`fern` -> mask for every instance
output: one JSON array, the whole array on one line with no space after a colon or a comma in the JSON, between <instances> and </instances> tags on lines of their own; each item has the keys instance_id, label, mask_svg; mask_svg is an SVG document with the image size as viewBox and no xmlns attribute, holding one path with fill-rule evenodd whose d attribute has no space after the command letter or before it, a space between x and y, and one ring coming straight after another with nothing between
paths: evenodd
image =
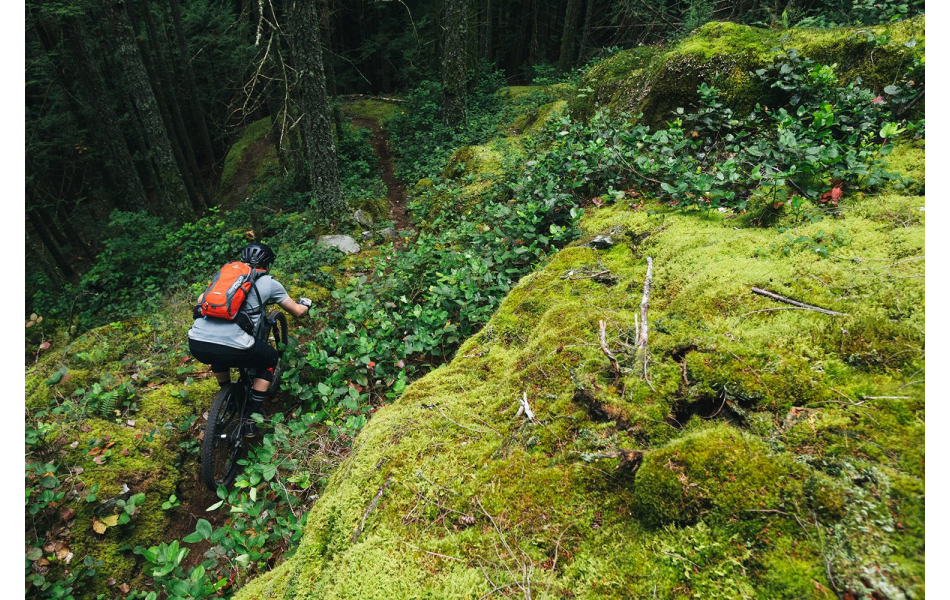
<instances>
[{"instance_id":1,"label":"fern","mask_svg":"<svg viewBox=\"0 0 950 600\"><path fill-rule=\"evenodd\" d=\"M115 416L115 410L117 399L117 391L111 391L106 393L105 393L100 396L99 411L103 418L111 418Z\"/></svg>"}]
</instances>

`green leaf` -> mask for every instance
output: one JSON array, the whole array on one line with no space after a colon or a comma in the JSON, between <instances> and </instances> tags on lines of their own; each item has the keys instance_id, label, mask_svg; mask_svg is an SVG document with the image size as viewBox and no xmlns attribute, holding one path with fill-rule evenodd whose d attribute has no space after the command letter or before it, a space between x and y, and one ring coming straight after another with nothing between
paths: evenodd
<instances>
[{"instance_id":1,"label":"green leaf","mask_svg":"<svg viewBox=\"0 0 950 600\"><path fill-rule=\"evenodd\" d=\"M196 532L200 534L203 539L208 539L212 532L212 527L209 521L203 519L199 519L196 525Z\"/></svg>"}]
</instances>

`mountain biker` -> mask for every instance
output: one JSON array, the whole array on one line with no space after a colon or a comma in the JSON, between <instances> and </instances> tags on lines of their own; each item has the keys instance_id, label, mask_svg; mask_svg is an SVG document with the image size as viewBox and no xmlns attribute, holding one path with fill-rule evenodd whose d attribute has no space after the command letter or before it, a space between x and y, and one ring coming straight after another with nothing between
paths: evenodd
<instances>
[{"instance_id":1,"label":"mountain biker","mask_svg":"<svg viewBox=\"0 0 950 600\"><path fill-rule=\"evenodd\" d=\"M190 351L195 359L210 366L221 388L230 384L230 369L234 367L256 368L248 406L248 414L258 413L263 417L262 405L279 357L277 351L264 340L250 334L234 321L200 316L200 308L205 294L201 294L194 312L195 321L188 333ZM259 331L265 305L276 303L296 318L308 314L312 301L303 297L296 303L288 295L284 287L267 273L255 279L256 294L253 290L246 298L240 310L248 316L255 332ZM242 251L240 261L254 268L268 269L277 256L266 244L250 243ZM247 437L257 436L256 426L252 420L246 430Z\"/></svg>"}]
</instances>

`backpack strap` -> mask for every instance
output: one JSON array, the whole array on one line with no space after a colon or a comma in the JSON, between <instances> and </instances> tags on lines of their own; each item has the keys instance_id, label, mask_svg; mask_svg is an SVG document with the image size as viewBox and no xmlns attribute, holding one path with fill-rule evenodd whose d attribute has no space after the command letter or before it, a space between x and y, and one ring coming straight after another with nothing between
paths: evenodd
<instances>
[{"instance_id":1,"label":"backpack strap","mask_svg":"<svg viewBox=\"0 0 950 600\"><path fill-rule=\"evenodd\" d=\"M244 331L256 339L259 329L263 322L263 317L255 326L250 318L251 314L264 314L265 308L259 291L256 286L256 282L262 273L266 275L266 270L259 270L256 268L252 268L251 275L251 285L257 297L259 305L256 311L252 313L245 310L246 304L241 309L238 316L243 315L243 318L236 318L235 321Z\"/></svg>"}]
</instances>

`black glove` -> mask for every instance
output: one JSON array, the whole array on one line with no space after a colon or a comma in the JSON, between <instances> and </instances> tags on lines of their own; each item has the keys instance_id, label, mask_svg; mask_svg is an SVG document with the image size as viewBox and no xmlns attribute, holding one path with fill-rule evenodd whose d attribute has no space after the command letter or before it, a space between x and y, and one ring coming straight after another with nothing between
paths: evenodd
<instances>
[{"instance_id":1,"label":"black glove","mask_svg":"<svg viewBox=\"0 0 950 600\"><path fill-rule=\"evenodd\" d=\"M312 305L313 304L311 300L305 297L301 297L298 301L298 305L299 304L306 306L308 310L308 315L310 309Z\"/></svg>"},{"instance_id":2,"label":"black glove","mask_svg":"<svg viewBox=\"0 0 950 600\"><path fill-rule=\"evenodd\" d=\"M194 306L193 311L193 319L197 320L203 317L201 313L201 306L202 305L198 304Z\"/></svg>"}]
</instances>

